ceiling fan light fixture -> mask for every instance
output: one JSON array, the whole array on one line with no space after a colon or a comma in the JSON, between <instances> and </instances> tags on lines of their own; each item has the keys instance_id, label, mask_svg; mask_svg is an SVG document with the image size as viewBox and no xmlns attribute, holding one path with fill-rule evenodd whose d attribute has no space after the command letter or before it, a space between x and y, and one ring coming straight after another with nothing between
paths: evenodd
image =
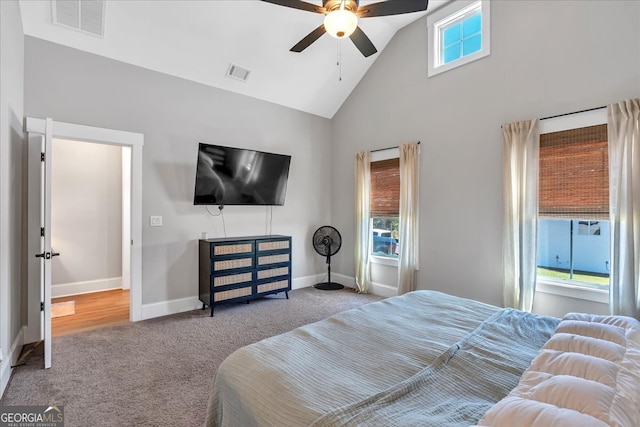
<instances>
[{"instance_id":1,"label":"ceiling fan light fixture","mask_svg":"<svg viewBox=\"0 0 640 427\"><path fill-rule=\"evenodd\" d=\"M324 25L326 32L335 38L341 39L342 38L348 37L354 32L358 25L358 18L354 13L348 10L342 8L329 12L324 19Z\"/></svg>"}]
</instances>

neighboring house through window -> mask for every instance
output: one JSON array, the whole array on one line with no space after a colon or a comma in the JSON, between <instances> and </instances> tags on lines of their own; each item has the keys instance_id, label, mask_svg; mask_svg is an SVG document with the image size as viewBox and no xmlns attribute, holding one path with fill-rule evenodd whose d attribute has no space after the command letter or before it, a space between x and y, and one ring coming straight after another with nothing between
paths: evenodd
<instances>
[{"instance_id":1,"label":"neighboring house through window","mask_svg":"<svg viewBox=\"0 0 640 427\"><path fill-rule=\"evenodd\" d=\"M457 67L486 56L490 54L490 13L489 0L478 0L474 1L458 0L448 4L427 16L428 34L428 73L430 77L440 73Z\"/></svg>"}]
</instances>

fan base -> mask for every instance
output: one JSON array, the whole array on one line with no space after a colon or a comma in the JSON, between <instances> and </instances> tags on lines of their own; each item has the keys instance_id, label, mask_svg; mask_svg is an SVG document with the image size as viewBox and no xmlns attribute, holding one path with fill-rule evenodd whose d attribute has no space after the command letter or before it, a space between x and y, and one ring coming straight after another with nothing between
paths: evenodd
<instances>
[{"instance_id":1,"label":"fan base","mask_svg":"<svg viewBox=\"0 0 640 427\"><path fill-rule=\"evenodd\" d=\"M319 283L315 285L314 284L314 288L322 290L339 290L344 288L344 286L338 283L332 282L322 282L324 283Z\"/></svg>"}]
</instances>

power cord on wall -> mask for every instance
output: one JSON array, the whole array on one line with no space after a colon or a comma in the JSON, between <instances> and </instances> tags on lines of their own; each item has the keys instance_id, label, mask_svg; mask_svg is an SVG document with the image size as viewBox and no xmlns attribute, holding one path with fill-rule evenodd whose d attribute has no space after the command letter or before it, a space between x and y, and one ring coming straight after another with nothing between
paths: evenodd
<instances>
[{"instance_id":1,"label":"power cord on wall","mask_svg":"<svg viewBox=\"0 0 640 427\"><path fill-rule=\"evenodd\" d=\"M272 234L273 209L273 205L268 205L270 206L266 206L265 217L265 235L271 236Z\"/></svg>"},{"instance_id":2,"label":"power cord on wall","mask_svg":"<svg viewBox=\"0 0 640 427\"><path fill-rule=\"evenodd\" d=\"M205 209L206 209L210 216L215 217L220 216L222 220L223 228L223 233L225 238L227 237L226 228L226 226L223 212L224 206L225 205L219 205L218 207L219 211L218 214L213 214L215 213L211 212L208 205L205 205Z\"/></svg>"}]
</instances>

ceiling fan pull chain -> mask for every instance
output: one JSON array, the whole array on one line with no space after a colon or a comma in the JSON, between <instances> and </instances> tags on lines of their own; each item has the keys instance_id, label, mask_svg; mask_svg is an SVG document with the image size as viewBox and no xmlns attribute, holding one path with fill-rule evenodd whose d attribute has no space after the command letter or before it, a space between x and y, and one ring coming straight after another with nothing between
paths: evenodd
<instances>
[{"instance_id":1,"label":"ceiling fan pull chain","mask_svg":"<svg viewBox=\"0 0 640 427\"><path fill-rule=\"evenodd\" d=\"M339 81L342 81L342 45L340 40L338 40L338 52L339 58L338 56L339 74Z\"/></svg>"}]
</instances>

